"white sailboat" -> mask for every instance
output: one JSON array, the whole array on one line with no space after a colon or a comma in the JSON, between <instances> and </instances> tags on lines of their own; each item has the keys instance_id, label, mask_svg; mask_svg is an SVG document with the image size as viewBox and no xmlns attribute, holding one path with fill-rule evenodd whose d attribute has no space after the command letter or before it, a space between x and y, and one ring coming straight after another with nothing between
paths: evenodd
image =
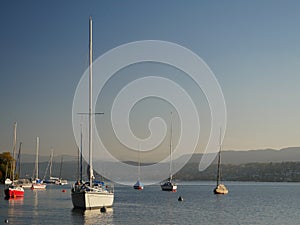
<instances>
[{"instance_id":1,"label":"white sailboat","mask_svg":"<svg viewBox=\"0 0 300 225\"><path fill-rule=\"evenodd\" d=\"M170 134L170 156L169 173L169 179L165 182L161 184L161 187L162 191L167 191L176 192L177 190L177 184L172 181L172 111L171 113L171 117Z\"/></svg>"},{"instance_id":2,"label":"white sailboat","mask_svg":"<svg viewBox=\"0 0 300 225\"><path fill-rule=\"evenodd\" d=\"M72 188L71 193L72 201L74 208L90 209L94 209L106 207L110 207L113 205L114 197L114 193L113 189L108 187L108 186L103 184L102 182L98 183L93 182L94 176L93 177L92 156L92 145L93 147L92 138L92 118L93 114L92 107L92 19L90 16L89 23L89 88L89 113L88 111L89 119L89 182L81 184L82 181L76 183Z\"/></svg>"},{"instance_id":3,"label":"white sailboat","mask_svg":"<svg viewBox=\"0 0 300 225\"><path fill-rule=\"evenodd\" d=\"M53 158L53 154L54 152L52 148L51 150L50 158L45 172L45 174L43 179L43 183L48 184L56 184L54 183L60 179L57 177L52 177L52 170ZM46 179L47 172L48 174L48 168L49 170L49 177L50 178Z\"/></svg>"},{"instance_id":4,"label":"white sailboat","mask_svg":"<svg viewBox=\"0 0 300 225\"><path fill-rule=\"evenodd\" d=\"M221 167L220 169L221 163L221 149L222 151L221 142L221 130L220 133L220 146L218 155L218 159L217 176L217 182L216 186L214 190L214 194L228 194L228 190L224 184L220 183L221 177Z\"/></svg>"},{"instance_id":5,"label":"white sailboat","mask_svg":"<svg viewBox=\"0 0 300 225\"><path fill-rule=\"evenodd\" d=\"M67 180L66 179L62 179L62 170L63 160L63 156L61 157L60 172L59 178L55 183L55 184L60 185L64 185L68 184Z\"/></svg>"},{"instance_id":6,"label":"white sailboat","mask_svg":"<svg viewBox=\"0 0 300 225\"><path fill-rule=\"evenodd\" d=\"M137 190L142 190L144 189L144 185L143 184L140 180L140 149L139 147L138 157L139 155L138 160L138 177L137 181L134 185L133 188Z\"/></svg>"},{"instance_id":7,"label":"white sailboat","mask_svg":"<svg viewBox=\"0 0 300 225\"><path fill-rule=\"evenodd\" d=\"M43 184L42 180L40 179L39 179L38 162L39 146L39 137L37 137L36 140L36 152L35 169L35 180L33 181L31 189L44 189L46 188L46 184Z\"/></svg>"}]
</instances>

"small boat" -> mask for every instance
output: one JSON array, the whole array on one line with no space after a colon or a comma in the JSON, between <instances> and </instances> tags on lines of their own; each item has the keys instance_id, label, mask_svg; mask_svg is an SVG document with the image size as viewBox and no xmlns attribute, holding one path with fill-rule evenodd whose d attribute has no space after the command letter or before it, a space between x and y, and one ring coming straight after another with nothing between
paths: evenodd
<instances>
[{"instance_id":1,"label":"small boat","mask_svg":"<svg viewBox=\"0 0 300 225\"><path fill-rule=\"evenodd\" d=\"M38 161L39 145L39 137L37 137L36 140L36 152L35 169L36 175L35 179L32 183L31 189L44 189L46 188L46 184L43 184L42 180L37 177L39 177L38 170Z\"/></svg>"},{"instance_id":2,"label":"small boat","mask_svg":"<svg viewBox=\"0 0 300 225\"><path fill-rule=\"evenodd\" d=\"M172 111L171 113L171 117L170 134L170 156L169 173L169 179L165 182L161 184L161 187L162 191L167 191L176 192L177 190L177 184L172 181Z\"/></svg>"},{"instance_id":3,"label":"small boat","mask_svg":"<svg viewBox=\"0 0 300 225\"><path fill-rule=\"evenodd\" d=\"M23 197L24 195L24 191L23 187L16 185L12 184L8 186L5 190L5 195L7 198L11 197L15 198L13 197Z\"/></svg>"},{"instance_id":4,"label":"small boat","mask_svg":"<svg viewBox=\"0 0 300 225\"><path fill-rule=\"evenodd\" d=\"M139 148L138 157L139 155L138 160L138 177L137 181L134 185L133 188L137 190L142 190L144 189L144 185L143 184L140 180L140 150Z\"/></svg>"},{"instance_id":5,"label":"small boat","mask_svg":"<svg viewBox=\"0 0 300 225\"><path fill-rule=\"evenodd\" d=\"M55 184L60 185L64 185L68 184L67 180L66 179L62 179L62 171L63 159L63 155L61 158L60 172L59 179L55 181Z\"/></svg>"},{"instance_id":6,"label":"small boat","mask_svg":"<svg viewBox=\"0 0 300 225\"><path fill-rule=\"evenodd\" d=\"M89 23L89 82L90 86L89 91L89 110L88 114L89 120L89 154L89 182L83 183L81 180L75 183L71 190L71 195L72 201L74 208L89 209L100 209L106 207L112 207L114 200L114 191L113 187L108 186L102 182L97 184L94 180L92 163L93 161L92 149L93 145L93 137L92 133L93 129L93 122L92 124L94 114L92 110L92 65L92 19L90 16ZM81 144L81 156L82 154L82 143ZM82 136L82 130L81 132L81 138ZM80 141L82 142L82 137Z\"/></svg>"},{"instance_id":7,"label":"small boat","mask_svg":"<svg viewBox=\"0 0 300 225\"><path fill-rule=\"evenodd\" d=\"M8 185L12 184L12 180L10 178L6 178L5 181L5 185Z\"/></svg>"},{"instance_id":8,"label":"small boat","mask_svg":"<svg viewBox=\"0 0 300 225\"><path fill-rule=\"evenodd\" d=\"M221 143L221 130L220 132L220 147L218 155L218 159L217 176L217 182L216 186L213 191L214 191L214 194L228 194L229 191L228 190L224 184L220 183L221 179L221 150L222 150Z\"/></svg>"},{"instance_id":9,"label":"small boat","mask_svg":"<svg viewBox=\"0 0 300 225\"><path fill-rule=\"evenodd\" d=\"M15 183L18 185L22 187L23 188L31 188L32 186L32 184L30 180L25 178L21 178L23 179L17 179L19 180Z\"/></svg>"},{"instance_id":10,"label":"small boat","mask_svg":"<svg viewBox=\"0 0 300 225\"><path fill-rule=\"evenodd\" d=\"M43 183L46 184L56 184L56 182L60 179L57 177L52 177L52 169L53 153L53 149L51 149L50 159L49 160L48 164L46 168L45 174L43 179ZM48 174L48 168L49 170L49 177L50 178L46 179L47 172Z\"/></svg>"},{"instance_id":11,"label":"small boat","mask_svg":"<svg viewBox=\"0 0 300 225\"><path fill-rule=\"evenodd\" d=\"M23 197L24 195L24 189L18 185L14 183L15 171L16 165L15 161L16 147L17 136L16 138L17 133L16 128L17 130L17 124L15 121L14 126L14 136L13 153L12 171L12 181L10 185L4 189L5 194L6 198L15 197Z\"/></svg>"},{"instance_id":12,"label":"small boat","mask_svg":"<svg viewBox=\"0 0 300 225\"><path fill-rule=\"evenodd\" d=\"M144 185L138 180L134 185L133 188L137 190L143 190L144 189Z\"/></svg>"}]
</instances>

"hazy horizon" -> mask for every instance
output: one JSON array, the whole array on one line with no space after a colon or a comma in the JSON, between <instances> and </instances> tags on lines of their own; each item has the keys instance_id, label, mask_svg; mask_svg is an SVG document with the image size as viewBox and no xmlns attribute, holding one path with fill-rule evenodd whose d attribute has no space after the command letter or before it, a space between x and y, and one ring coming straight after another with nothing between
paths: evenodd
<instances>
[{"instance_id":1,"label":"hazy horizon","mask_svg":"<svg viewBox=\"0 0 300 225\"><path fill-rule=\"evenodd\" d=\"M13 123L18 122L18 141L23 143L22 153L35 154L35 137L40 136L40 155L48 156L52 147L55 153L73 155L78 154L72 128L72 111L73 97L78 83L88 64L88 18L92 15L94 23L94 60L109 50L125 43L142 40L161 40L173 42L183 46L198 54L208 65L216 76L224 95L227 108L227 128L222 149L242 150L261 149L279 149L291 146L300 146L300 107L298 103L300 94L299 84L300 32L298 28L300 1L266 1L191 1L187 3L179 1L125 1L92 1L88 3L78 1L66 2L54 1L43 3L38 1L22 2L3 2L0 11L0 25L2 29L0 37L0 72L1 76L0 89L0 151L11 151L13 143ZM107 130L110 119L109 113L111 102L121 87L137 77L161 73L186 88L193 99L200 114L201 127L200 138L196 153L202 153L208 139L210 126L209 121L210 117L208 105L204 95L200 95L195 84L180 71L159 65L153 67L146 65L130 67L118 72L109 81L97 103L97 111L106 112L104 116L97 117L98 128L104 135L106 144L113 149L121 145ZM160 100L150 99L141 102L132 111L132 129L141 138L145 138L149 135L148 120L155 116L161 116L167 122L171 106ZM174 123L174 143L178 138L181 130L177 119ZM168 154L168 139L162 143L163 155ZM128 154L121 151L115 154Z\"/></svg>"}]
</instances>

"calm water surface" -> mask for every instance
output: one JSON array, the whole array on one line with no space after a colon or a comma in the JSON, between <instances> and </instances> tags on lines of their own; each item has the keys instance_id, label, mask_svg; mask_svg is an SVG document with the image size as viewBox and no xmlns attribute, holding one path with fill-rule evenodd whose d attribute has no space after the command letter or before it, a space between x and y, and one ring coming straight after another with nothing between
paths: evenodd
<instances>
[{"instance_id":1,"label":"calm water surface","mask_svg":"<svg viewBox=\"0 0 300 225\"><path fill-rule=\"evenodd\" d=\"M159 185L148 186L142 191L138 191L126 186L115 186L115 202L113 208L105 213L101 213L100 210L91 210L85 211L72 209L72 204L70 194L70 186L64 186L48 185L46 190L33 191L31 190L25 190L25 198L17 199L4 200L3 184L0 188L0 224L5 224L4 220L8 219L8 224L300 224L300 184L296 183L245 183L225 182L230 192L225 196L218 196L211 194L215 183L207 182L197 182L193 183L183 183L179 184L177 193L161 192ZM181 202L177 200L180 195L185 200ZM61 192L64 188L67 192Z\"/></svg>"}]
</instances>

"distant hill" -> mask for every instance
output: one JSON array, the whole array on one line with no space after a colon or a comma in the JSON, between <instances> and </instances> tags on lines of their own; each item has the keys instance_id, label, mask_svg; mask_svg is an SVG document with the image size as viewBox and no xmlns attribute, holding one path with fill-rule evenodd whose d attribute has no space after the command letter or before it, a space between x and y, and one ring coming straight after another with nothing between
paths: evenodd
<instances>
[{"instance_id":1,"label":"distant hill","mask_svg":"<svg viewBox=\"0 0 300 225\"><path fill-rule=\"evenodd\" d=\"M28 163L35 162L35 160L36 156L33 154L22 154L21 157L21 162L24 163ZM77 156L69 155L63 155L63 160L64 162L77 161ZM39 162L48 162L50 159L50 152L48 156L39 155ZM60 162L61 160L61 155L57 156L54 156L53 158L53 162Z\"/></svg>"},{"instance_id":2,"label":"distant hill","mask_svg":"<svg viewBox=\"0 0 300 225\"><path fill-rule=\"evenodd\" d=\"M298 178L298 167L300 173L300 147L293 147L277 150L271 149L243 151L222 151L222 165L224 178L228 180L265 180L272 181L273 174L268 177L270 178L262 177L262 171L269 170L284 171L288 170L283 168L292 166L293 170L284 173L288 174L286 178L278 172L276 173L281 175L274 180L278 181L281 179L287 181L291 180L296 181L300 180L300 174ZM184 168L178 172L177 177L182 180L215 179L215 165L217 158L208 169L200 173L198 170L199 163L203 154L194 154ZM63 155L63 164L62 177L71 180L76 180L78 168L77 156ZM21 170L21 176L33 176L34 168L35 155L24 154L21 159L22 163ZM39 164L40 178L43 178L49 160L49 156L40 156L39 159L40 163ZM60 164L61 156L55 156L53 162L52 176L59 176ZM84 177L86 178L87 164L85 161L83 168ZM189 155L185 155L174 161L176 164ZM126 162L129 164L135 165L137 162ZM285 164L285 162L292 162L297 164ZM233 171L238 172L235 175ZM272 165L271 163L277 163Z\"/></svg>"},{"instance_id":3,"label":"distant hill","mask_svg":"<svg viewBox=\"0 0 300 225\"><path fill-rule=\"evenodd\" d=\"M288 148L284 148L279 150L269 149L260 150L238 151L234 151L230 150L224 151L222 153L222 164L235 164L258 163L279 162L283 162L287 161L292 162L300 161L300 147L290 147ZM192 163L199 163L203 155L204 154L194 154L191 158L189 162ZM216 158L214 162L215 164L217 159ZM186 157L188 156L184 156L182 157Z\"/></svg>"}]
</instances>

